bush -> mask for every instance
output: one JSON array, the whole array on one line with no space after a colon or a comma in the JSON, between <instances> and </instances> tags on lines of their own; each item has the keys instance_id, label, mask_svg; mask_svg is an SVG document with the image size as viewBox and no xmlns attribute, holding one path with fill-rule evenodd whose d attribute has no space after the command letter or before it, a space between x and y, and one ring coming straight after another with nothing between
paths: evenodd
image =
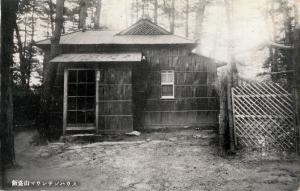
<instances>
[{"instance_id":1,"label":"bush","mask_svg":"<svg viewBox=\"0 0 300 191\"><path fill-rule=\"evenodd\" d=\"M15 88L14 91L13 99L14 103L14 118L15 130L19 130L25 128L35 128L36 123L40 108L40 94L38 90L38 89L29 90L25 90L20 88Z\"/></svg>"}]
</instances>

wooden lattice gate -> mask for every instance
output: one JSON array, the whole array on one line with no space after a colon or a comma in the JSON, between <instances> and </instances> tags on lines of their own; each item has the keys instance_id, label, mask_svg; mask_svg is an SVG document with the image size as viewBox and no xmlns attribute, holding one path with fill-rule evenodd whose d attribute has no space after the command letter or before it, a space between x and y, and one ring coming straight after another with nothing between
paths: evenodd
<instances>
[{"instance_id":1,"label":"wooden lattice gate","mask_svg":"<svg viewBox=\"0 0 300 191\"><path fill-rule=\"evenodd\" d=\"M250 83L248 84L239 86L232 89L234 123L235 141L238 143L248 147L253 147L260 148L264 147L268 149L278 149L286 151L295 151L296 147L296 129L295 120L294 103L292 95L279 85L275 83Z\"/></svg>"}]
</instances>

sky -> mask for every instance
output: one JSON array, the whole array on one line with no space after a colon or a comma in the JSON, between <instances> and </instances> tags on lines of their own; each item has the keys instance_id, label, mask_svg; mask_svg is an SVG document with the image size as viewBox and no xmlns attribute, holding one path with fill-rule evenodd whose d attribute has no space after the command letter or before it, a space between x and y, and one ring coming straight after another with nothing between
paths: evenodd
<instances>
[{"instance_id":1,"label":"sky","mask_svg":"<svg viewBox=\"0 0 300 191\"><path fill-rule=\"evenodd\" d=\"M235 58L242 64L238 66L240 76L247 79L256 79L257 74L263 72L262 65L269 55L267 49L257 50L257 47L270 39L270 26L265 20L265 7L268 0L234 0L233 15L233 26L232 33L228 34L226 22L225 6L224 5L223 0L216 0L218 3L209 4L206 9L204 22L203 25L203 34L199 51L203 55L222 61L228 61L229 59L228 53L229 39L234 40L230 43L234 45ZM102 0L101 24L115 30L121 30L127 28L136 21L131 19L130 17L131 5L132 0ZM189 24L191 33L189 38L193 39L193 34L192 34L195 15L191 14ZM167 29L168 25L166 18L158 17L158 24ZM185 0L175 0L175 7L185 7ZM174 30L176 35L184 36L184 28L182 27ZM39 34L36 41L45 37ZM294 0L299 2L300 5L300 0ZM190 0L191 2L198 0Z\"/></svg>"},{"instance_id":2,"label":"sky","mask_svg":"<svg viewBox=\"0 0 300 191\"><path fill-rule=\"evenodd\" d=\"M255 78L258 73L262 72L261 66L268 55L266 51L254 51L251 49L268 40L268 27L263 19L264 15L263 9L266 3L266 0L236 0L234 6L234 12L233 19L234 27L232 37L234 40L235 50L244 52L236 55L238 60L245 65L239 69L241 70L240 75L242 75L246 78ZM220 1L222 3L208 5L205 15L203 36L200 50L201 54L223 61L228 61L228 41L229 37L227 31L226 18L224 4ZM129 17L130 13L130 6L131 0L110 0L108 4L104 2L104 9L102 13L102 23L114 29L124 29L132 24ZM175 0L175 6L178 7L185 6L185 0ZM174 31L175 33L184 37L184 29L183 27ZM190 22L191 30L193 30L194 15L190 15ZM159 19L159 24L163 25L165 22ZM254 68L250 70L249 68Z\"/></svg>"}]
</instances>

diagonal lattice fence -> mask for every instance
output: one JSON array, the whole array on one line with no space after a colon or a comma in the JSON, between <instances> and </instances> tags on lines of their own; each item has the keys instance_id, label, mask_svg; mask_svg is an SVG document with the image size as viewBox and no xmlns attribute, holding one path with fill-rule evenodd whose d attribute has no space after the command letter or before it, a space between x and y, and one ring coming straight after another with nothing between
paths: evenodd
<instances>
[{"instance_id":1,"label":"diagonal lattice fence","mask_svg":"<svg viewBox=\"0 0 300 191\"><path fill-rule=\"evenodd\" d=\"M237 142L248 147L276 149L287 151L295 151L296 147L296 137L294 103L292 95L276 83L251 83L232 88L232 94L235 138Z\"/></svg>"}]
</instances>

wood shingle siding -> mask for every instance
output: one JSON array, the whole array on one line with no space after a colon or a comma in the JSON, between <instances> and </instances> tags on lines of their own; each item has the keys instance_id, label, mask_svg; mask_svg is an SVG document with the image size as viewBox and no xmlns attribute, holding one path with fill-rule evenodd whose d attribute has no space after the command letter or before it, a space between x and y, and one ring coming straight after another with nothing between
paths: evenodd
<instances>
[{"instance_id":1,"label":"wood shingle siding","mask_svg":"<svg viewBox=\"0 0 300 191\"><path fill-rule=\"evenodd\" d=\"M109 67L102 70L103 78L99 84L99 125L98 129L100 133L109 133L113 132L118 133L127 132L133 130L133 122L132 99L132 79L131 66L125 67Z\"/></svg>"},{"instance_id":2,"label":"wood shingle siding","mask_svg":"<svg viewBox=\"0 0 300 191\"><path fill-rule=\"evenodd\" d=\"M169 49L159 49L165 54L157 53L158 50L152 49L144 49L143 52L147 60L147 76L144 76L145 82L134 80L134 96L141 98L136 102L135 107L143 106L140 108L135 109L143 114L134 117L139 118L140 126L145 129L150 128L178 127L189 126L214 125L217 123L218 107L218 100L217 95L214 89L214 82L217 76L217 64L212 60L195 54L189 53L188 49L181 48ZM175 99L161 99L161 70L174 70L175 76ZM135 77L138 78L139 76L134 75Z\"/></svg>"}]
</instances>

